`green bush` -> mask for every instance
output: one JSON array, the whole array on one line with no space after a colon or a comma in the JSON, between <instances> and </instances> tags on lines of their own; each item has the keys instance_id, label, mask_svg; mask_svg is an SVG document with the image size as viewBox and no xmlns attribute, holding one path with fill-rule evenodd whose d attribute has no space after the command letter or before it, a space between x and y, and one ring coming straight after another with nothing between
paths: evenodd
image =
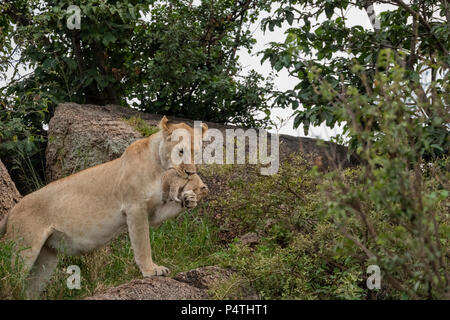
<instances>
[{"instance_id":1,"label":"green bush","mask_svg":"<svg viewBox=\"0 0 450 320\"><path fill-rule=\"evenodd\" d=\"M342 92L334 92L327 83L320 80L320 70L317 74L317 91L337 107L348 124L348 132L362 161L361 169L350 184L340 171L334 171L327 192L327 212L341 234L353 244L354 255L362 263L378 265L381 269L385 285L392 290L395 297L414 299L450 298L449 251L448 213L449 177L448 147L450 142L449 130L449 89L448 74L444 74L445 79L430 82L429 87L430 97L420 97L416 87L411 85L403 66L398 64L393 51L385 50L380 53L378 64L379 71L375 75L375 88L363 96L353 86L346 86ZM367 79L359 66L354 66L353 71L368 88ZM362 234L356 234L349 226L349 219L356 219Z\"/></svg>"},{"instance_id":2,"label":"green bush","mask_svg":"<svg viewBox=\"0 0 450 320\"><path fill-rule=\"evenodd\" d=\"M208 205L210 211L221 217L221 231L234 230L235 241L227 248L217 253L217 261L224 266L237 270L241 280L253 286L262 298L273 299L364 299L447 298L446 275L448 271L449 233L449 218L446 208L447 191L441 188L448 182L448 175L438 170L433 174L428 173L437 167L430 163L427 170L420 174L422 189L418 195L409 192L417 192L411 185L404 191L398 184L414 182L414 176L403 181L404 171L396 171L394 176L386 176L384 171L392 168L387 164L377 168L373 179L368 177L365 165L353 169L337 170L328 173L320 172L298 154L282 165L278 174L269 177L251 173L254 168L236 167L235 171L214 169L214 173L229 184L219 198L211 200ZM382 288L371 292L367 287L367 267L374 264L381 268ZM259 236L259 243L252 247L240 245L239 236L250 231L256 232ZM416 207L422 196L425 208ZM371 229L377 233L376 238L372 238ZM244 172L251 176L245 177Z\"/></svg>"},{"instance_id":3,"label":"green bush","mask_svg":"<svg viewBox=\"0 0 450 320\"><path fill-rule=\"evenodd\" d=\"M330 219L323 215L325 200L319 187L328 183L326 176L318 173L317 168L311 166L309 161L299 155L294 155L283 164L277 174L272 176L259 176L257 168L251 167L235 166L233 171L215 168L214 173L229 183L228 187L221 197L209 201L210 211L223 216L222 230L235 230L236 239L229 247L220 252L216 253L217 259L223 266L237 270L243 281L255 288L260 297L266 299L363 299L367 293L363 277L365 270L353 257L336 255L336 250L343 237L336 231ZM259 243L253 248L241 245L237 237L249 231L256 232L260 238ZM351 175L355 171L347 170L347 174Z\"/></svg>"}]
</instances>

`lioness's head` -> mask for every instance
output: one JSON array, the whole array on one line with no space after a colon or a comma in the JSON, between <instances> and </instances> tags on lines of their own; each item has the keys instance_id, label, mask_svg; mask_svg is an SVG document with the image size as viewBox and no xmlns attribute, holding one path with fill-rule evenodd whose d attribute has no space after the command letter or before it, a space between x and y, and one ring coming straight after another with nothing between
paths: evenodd
<instances>
[{"instance_id":1,"label":"lioness's head","mask_svg":"<svg viewBox=\"0 0 450 320\"><path fill-rule=\"evenodd\" d=\"M164 116L159 124L163 138L159 148L159 153L162 164L165 169L174 168L182 175L192 175L196 173L196 167L194 163L194 154L201 151L199 149L200 143L194 143L194 139L202 139L208 128L206 124L202 124L202 133L194 136L194 129L185 123L177 123L179 124L170 123L166 117Z\"/></svg>"}]
</instances>

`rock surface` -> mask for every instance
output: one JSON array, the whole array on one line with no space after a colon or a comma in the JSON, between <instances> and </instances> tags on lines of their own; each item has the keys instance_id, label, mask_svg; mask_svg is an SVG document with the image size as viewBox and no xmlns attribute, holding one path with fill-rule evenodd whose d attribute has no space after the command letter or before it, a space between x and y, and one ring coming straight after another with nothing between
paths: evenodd
<instances>
[{"instance_id":1,"label":"rock surface","mask_svg":"<svg viewBox=\"0 0 450 320\"><path fill-rule=\"evenodd\" d=\"M209 299L208 290L213 287L228 280L235 272L215 266L207 266L180 273L173 278L161 277L155 277L133 280L125 284L109 289L102 293L86 298L88 300L189 300L187 299L196 300ZM258 297L250 288L240 288L240 298L249 299L258 299Z\"/></svg>"},{"instance_id":2,"label":"rock surface","mask_svg":"<svg viewBox=\"0 0 450 320\"><path fill-rule=\"evenodd\" d=\"M59 105L49 124L49 139L46 151L46 179L48 183L86 168L112 160L119 157L130 143L140 138L142 136L122 120L128 115L128 109L118 106L103 107L88 105L79 105L71 103Z\"/></svg>"},{"instance_id":3,"label":"rock surface","mask_svg":"<svg viewBox=\"0 0 450 320\"><path fill-rule=\"evenodd\" d=\"M204 267L195 269L185 272L178 273L173 279L189 284L200 289L210 289L213 285L226 280L233 274L233 271L215 266L208 266Z\"/></svg>"},{"instance_id":4,"label":"rock surface","mask_svg":"<svg viewBox=\"0 0 450 320\"><path fill-rule=\"evenodd\" d=\"M3 163L0 160L0 220L2 220L3 216L20 200L21 196L16 187L14 183L11 179L7 170Z\"/></svg>"},{"instance_id":5,"label":"rock surface","mask_svg":"<svg viewBox=\"0 0 450 320\"><path fill-rule=\"evenodd\" d=\"M244 281L240 278L233 278L233 276L237 275L235 271L229 269L225 269L215 266L206 266L177 274L173 279L183 282L200 289L207 290L216 288L216 289L222 285L225 289L225 292L221 292L220 295L217 295L213 298L220 299L232 299L255 300L261 299L260 298L254 289L249 285L248 281Z\"/></svg>"},{"instance_id":6,"label":"rock surface","mask_svg":"<svg viewBox=\"0 0 450 320\"><path fill-rule=\"evenodd\" d=\"M257 244L259 242L259 238L257 234L254 232L248 232L240 237L240 243L245 246L248 245L250 246L253 245Z\"/></svg>"},{"instance_id":7,"label":"rock surface","mask_svg":"<svg viewBox=\"0 0 450 320\"><path fill-rule=\"evenodd\" d=\"M148 114L120 106L114 105L101 106L89 105L80 105L73 103L65 103L58 106L49 124L49 140L46 152L46 177L48 183L81 170L119 157L130 143L142 137L139 132L124 120L131 117L136 116L146 121L148 125L155 126L160 122L161 115ZM303 138L286 135L280 135L280 155L281 161L293 152L301 152L305 154L315 153L314 163L327 167L330 161L346 166L350 164L347 159L347 148L330 143L319 146L317 139ZM210 128L217 128L224 133L227 128L236 129L237 127L206 122ZM183 121L192 126L194 125L192 120L169 117L171 121L178 122Z\"/></svg>"},{"instance_id":8,"label":"rock surface","mask_svg":"<svg viewBox=\"0 0 450 320\"><path fill-rule=\"evenodd\" d=\"M97 294L91 297L87 298L87 300L187 300L189 299L194 300L207 299L207 295L206 291L197 288L171 278L161 277L150 277L148 278L133 280L127 283L114 288L110 289L103 293Z\"/></svg>"}]
</instances>

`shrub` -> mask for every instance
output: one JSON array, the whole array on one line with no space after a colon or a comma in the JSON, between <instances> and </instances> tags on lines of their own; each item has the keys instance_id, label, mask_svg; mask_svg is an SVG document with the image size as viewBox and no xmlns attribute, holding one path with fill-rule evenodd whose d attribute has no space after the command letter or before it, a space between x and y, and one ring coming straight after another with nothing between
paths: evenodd
<instances>
[{"instance_id":1,"label":"shrub","mask_svg":"<svg viewBox=\"0 0 450 320\"><path fill-rule=\"evenodd\" d=\"M400 160L394 161L396 172L389 163L374 167L373 176L367 176L367 165L345 170L338 169L328 173L320 172L301 156L297 155L282 165L278 174L273 176L260 176L256 174L243 178L241 170L250 173L253 168L237 167L234 172L213 170L229 183L222 196L209 202L210 210L221 216L221 230L234 230L235 239L229 247L216 253L217 261L223 265L237 270L241 281L254 287L263 299L349 299L446 298L449 243L449 218L445 208L447 193L443 188L448 182L448 175L437 169L448 161L443 159L435 164L429 163L426 170L419 172L397 166ZM377 264L381 268L382 290L370 291L367 287L367 266ZM239 236L250 231L256 232L259 236L259 243L252 247L241 245ZM422 189L416 189L419 182ZM421 200L424 207L418 206Z\"/></svg>"},{"instance_id":2,"label":"shrub","mask_svg":"<svg viewBox=\"0 0 450 320\"><path fill-rule=\"evenodd\" d=\"M380 54L378 67L381 71L375 74L375 89L363 95L349 85L343 92L333 92L327 84L318 85L318 91L326 94L332 102L341 108L342 117L349 123L348 135L352 137L363 164L352 183L347 183L340 170L333 174L328 192L327 212L340 231L353 245L351 256L357 258L361 263L379 265L385 285L399 298L419 298L439 299L450 297L449 255L448 208L449 183L448 164L448 147L450 140L448 132L449 116L448 109L449 95L448 74L444 73L445 81L438 80L429 84L430 97L418 97L416 87L410 85L405 69L397 63L391 51L387 50ZM356 219L362 234L356 234L348 227L349 219ZM355 66L354 71L366 86L370 87L359 67Z\"/></svg>"}]
</instances>

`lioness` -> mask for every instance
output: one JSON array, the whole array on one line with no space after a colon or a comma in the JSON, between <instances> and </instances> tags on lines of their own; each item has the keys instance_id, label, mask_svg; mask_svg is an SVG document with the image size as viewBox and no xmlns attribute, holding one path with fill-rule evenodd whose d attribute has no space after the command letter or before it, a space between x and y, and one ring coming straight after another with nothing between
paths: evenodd
<instances>
[{"instance_id":1,"label":"lioness","mask_svg":"<svg viewBox=\"0 0 450 320\"><path fill-rule=\"evenodd\" d=\"M6 227L6 238L14 240L19 246L28 248L17 253L23 258L25 271L30 272L26 293L27 297L36 297L45 287L57 264L57 251L73 256L89 252L108 243L122 232L128 230L136 262L144 277L156 275L168 276L169 271L166 267L155 264L152 260L149 232L149 222L155 226L167 219L175 216L183 210L182 204L188 207L194 207L207 190L200 178L193 179L193 185L183 189L181 196L183 203L172 202L165 205L162 201L161 177L165 171L172 168L187 175L196 175L196 168L193 162L182 161L177 164L173 159L173 154L191 153L190 159L194 159L194 130L184 123L176 124L169 123L166 117L162 117L159 126L161 130L147 138L141 139L131 144L120 158L79 172L68 177L56 181L24 197L9 213L6 219L0 222L0 235ZM177 136L175 129L184 129L190 139L182 138L174 142L171 136ZM202 136L208 127L203 123Z\"/></svg>"}]
</instances>

